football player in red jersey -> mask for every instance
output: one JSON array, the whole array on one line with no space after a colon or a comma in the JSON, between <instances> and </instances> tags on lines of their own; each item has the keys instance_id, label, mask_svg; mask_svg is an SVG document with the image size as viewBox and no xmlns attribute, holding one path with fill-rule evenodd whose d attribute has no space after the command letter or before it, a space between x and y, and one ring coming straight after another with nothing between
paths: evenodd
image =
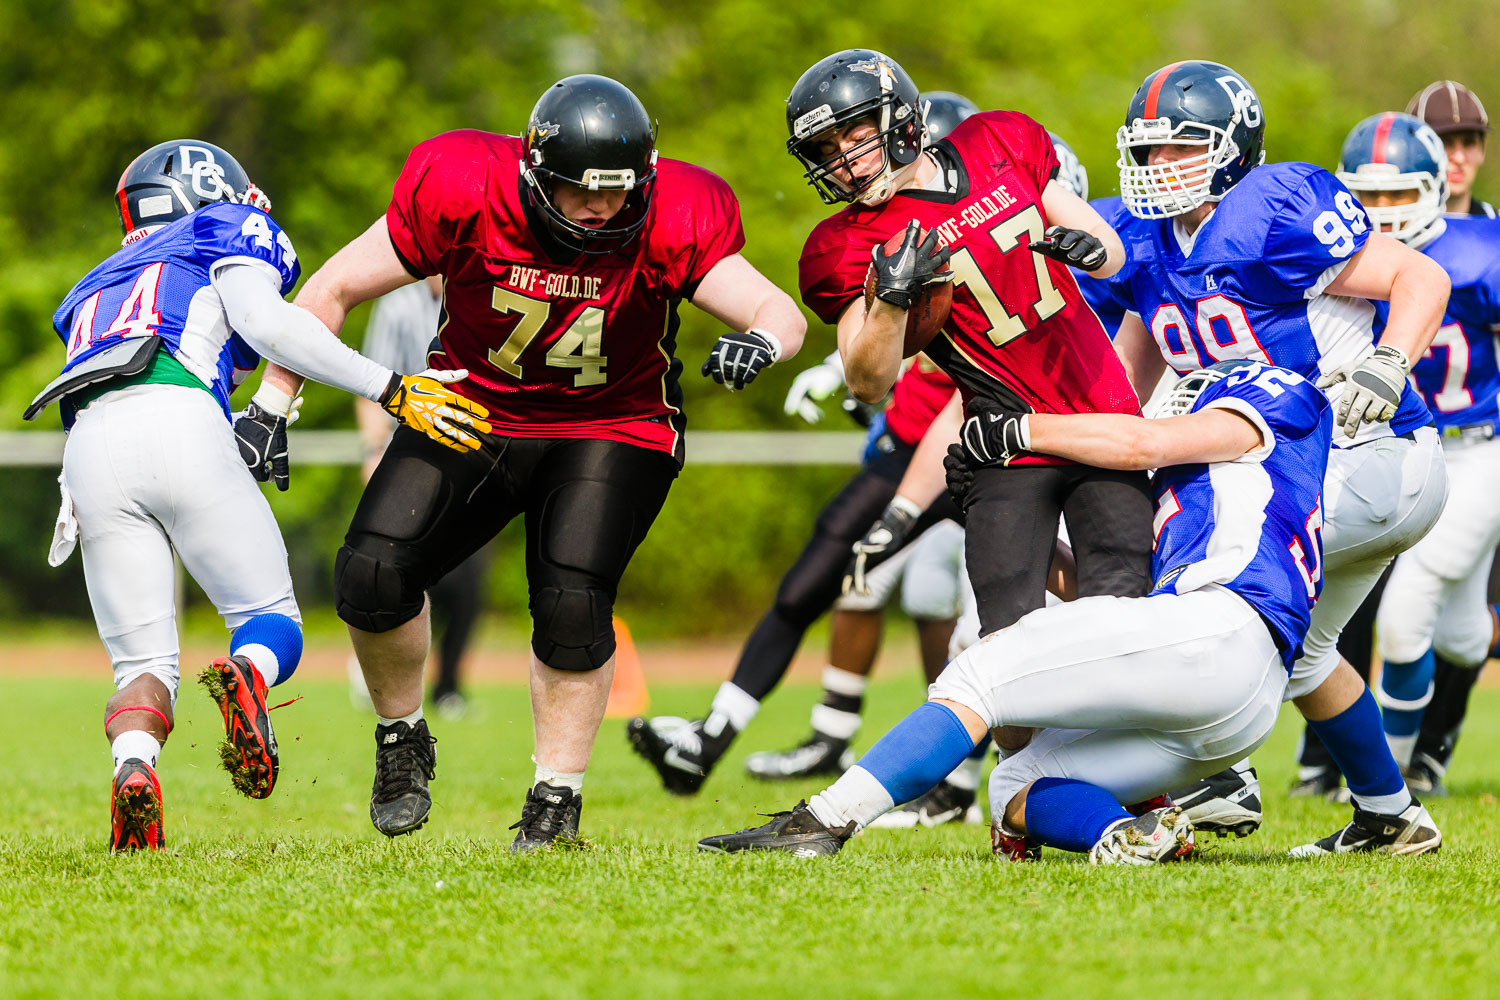
<instances>
[{"instance_id":1,"label":"football player in red jersey","mask_svg":"<svg viewBox=\"0 0 1500 1000\"><path fill-rule=\"evenodd\" d=\"M524 513L532 632L531 686L536 770L512 849L529 850L578 833L582 780L609 692L616 650L611 614L619 577L655 518L683 461L676 306L684 298L732 328L716 344L702 372L734 390L748 384L764 366L798 351L806 325L794 302L739 255L744 242L736 198L722 179L692 164L657 157L651 120L635 95L613 79L583 74L557 82L536 102L524 138L468 130L446 133L416 146L408 158L386 214L321 267L296 299L337 331L352 306L427 275L443 275L445 300L434 353L471 373L456 389L488 406L494 431L476 452L460 454L399 429L360 500L335 568L337 611L348 626L379 718L371 818L389 836L417 830L427 819L436 752L422 713L422 669L430 642L424 590Z\"/></svg>"},{"instance_id":2,"label":"football player in red jersey","mask_svg":"<svg viewBox=\"0 0 1500 1000\"><path fill-rule=\"evenodd\" d=\"M1068 265L1106 276L1119 268L1125 255L1117 236L1091 206L1057 181L1058 161L1046 129L1018 112L992 111L971 115L940 142L929 145L917 106L917 87L899 64L877 52L855 48L828 56L803 73L788 98L789 151L805 164L807 178L827 203L852 203L814 228L799 262L803 300L821 319L836 325L850 390L861 399L877 399L889 389L901 361L907 307L928 283L950 277L955 286L951 316L924 352L952 377L969 403L970 421L982 425L997 402L1028 411L1139 413L1139 402L1101 324L1082 298ZM978 467L967 499L967 567L975 589L982 635L1006 626L1042 605L1059 515L1065 516L1077 563L1078 595L1141 596L1149 590L1153 507L1145 473L1109 471L1051 459L987 464L969 456ZM877 278L875 300L867 311L863 293L873 255ZM881 247L905 229L907 238L894 254Z\"/></svg>"}]
</instances>

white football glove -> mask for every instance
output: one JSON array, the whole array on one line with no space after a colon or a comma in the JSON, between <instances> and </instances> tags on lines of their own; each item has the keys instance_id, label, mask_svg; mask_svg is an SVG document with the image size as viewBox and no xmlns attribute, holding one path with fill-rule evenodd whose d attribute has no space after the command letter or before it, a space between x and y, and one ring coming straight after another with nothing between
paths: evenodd
<instances>
[{"instance_id":1,"label":"white football glove","mask_svg":"<svg viewBox=\"0 0 1500 1000\"><path fill-rule=\"evenodd\" d=\"M1393 346L1381 345L1369 356L1357 363L1345 364L1318 379L1317 387L1326 390L1341 382L1348 382L1339 400L1335 420L1343 429L1347 437L1354 438L1363 424L1387 421L1394 415L1405 387L1411 364L1403 352Z\"/></svg>"},{"instance_id":2,"label":"white football glove","mask_svg":"<svg viewBox=\"0 0 1500 1000\"><path fill-rule=\"evenodd\" d=\"M836 350L828 358L816 365L799 372L794 379L784 404L784 412L789 416L799 416L808 423L815 424L822 420L823 412L818 403L825 401L840 390L845 384L842 361Z\"/></svg>"}]
</instances>

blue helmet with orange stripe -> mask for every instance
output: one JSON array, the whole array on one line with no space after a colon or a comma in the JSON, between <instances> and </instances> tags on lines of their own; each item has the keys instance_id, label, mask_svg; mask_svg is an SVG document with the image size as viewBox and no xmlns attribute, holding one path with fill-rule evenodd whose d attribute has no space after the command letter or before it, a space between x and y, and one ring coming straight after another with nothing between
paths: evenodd
<instances>
[{"instance_id":1,"label":"blue helmet with orange stripe","mask_svg":"<svg viewBox=\"0 0 1500 1000\"><path fill-rule=\"evenodd\" d=\"M1443 142L1430 126L1410 114L1386 112L1364 119L1346 136L1336 173L1340 180L1357 196L1378 231L1414 245L1424 245L1443 228L1442 218L1448 194L1447 159Z\"/></svg>"},{"instance_id":2,"label":"blue helmet with orange stripe","mask_svg":"<svg viewBox=\"0 0 1500 1000\"><path fill-rule=\"evenodd\" d=\"M1264 116L1258 96L1243 76L1223 65L1198 59L1173 63L1149 74L1133 96L1117 137L1121 199L1129 211L1139 218L1162 218L1184 214L1207 202L1219 200L1264 158ZM1151 151L1157 147L1175 147L1176 156L1152 162Z\"/></svg>"}]
</instances>

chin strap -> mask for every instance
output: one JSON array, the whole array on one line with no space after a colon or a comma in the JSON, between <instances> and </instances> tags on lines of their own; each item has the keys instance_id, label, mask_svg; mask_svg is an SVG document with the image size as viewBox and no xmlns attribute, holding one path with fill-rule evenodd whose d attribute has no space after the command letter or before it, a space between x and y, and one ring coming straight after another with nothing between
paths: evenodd
<instances>
[{"instance_id":1,"label":"chin strap","mask_svg":"<svg viewBox=\"0 0 1500 1000\"><path fill-rule=\"evenodd\" d=\"M171 720L160 710L152 706L139 705L119 708L107 716L104 724L107 731L110 724L114 719L123 713L132 712L143 712L153 714L161 720L169 736L173 726Z\"/></svg>"}]
</instances>

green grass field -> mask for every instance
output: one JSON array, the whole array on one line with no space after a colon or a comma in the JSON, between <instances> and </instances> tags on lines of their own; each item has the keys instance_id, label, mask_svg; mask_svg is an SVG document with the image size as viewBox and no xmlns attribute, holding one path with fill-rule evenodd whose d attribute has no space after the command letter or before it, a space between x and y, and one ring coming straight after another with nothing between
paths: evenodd
<instances>
[{"instance_id":1,"label":"green grass field","mask_svg":"<svg viewBox=\"0 0 1500 1000\"><path fill-rule=\"evenodd\" d=\"M514 858L506 851L529 777L530 720L523 688L483 687L465 720L435 723L439 760L432 820L421 834L387 842L367 822L372 722L351 708L341 683L295 680L280 690L307 696L275 716L284 759L279 788L267 803L240 799L216 765L217 712L197 688L183 690L178 727L161 762L169 851L117 858L106 853L109 758L99 725L107 682L0 678L11 722L0 749L10 811L0 842L0 997L362 997L1094 996L1128 994L1335 997L1478 996L1500 992L1500 853L1500 690L1479 690L1448 799L1433 804L1447 844L1439 855L1412 860L1357 858L1293 864L1282 852L1343 823L1345 808L1284 798L1296 730L1290 715L1257 759L1269 807L1266 827L1245 842L1216 842L1193 863L1143 870L1094 869L1053 851L1034 866L994 863L983 827L868 832L832 861L698 855L698 836L747 825L756 810L784 807L818 783L769 788L744 777L739 762L748 751L800 739L814 688L781 691L696 800L670 799L627 747L621 722L607 720L585 791L584 832L593 847ZM910 708L920 689L912 676L876 684L862 746ZM711 693L709 685L655 689L654 713L696 714Z\"/></svg>"}]
</instances>

